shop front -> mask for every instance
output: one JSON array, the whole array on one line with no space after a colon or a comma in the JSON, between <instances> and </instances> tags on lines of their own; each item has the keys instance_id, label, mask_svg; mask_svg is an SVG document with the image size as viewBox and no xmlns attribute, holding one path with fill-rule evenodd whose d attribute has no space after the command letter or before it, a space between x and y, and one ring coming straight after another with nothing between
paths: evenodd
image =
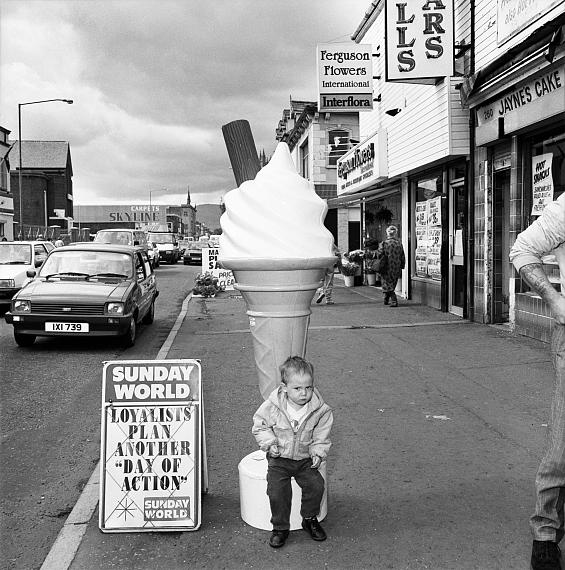
<instances>
[{"instance_id":1,"label":"shop front","mask_svg":"<svg viewBox=\"0 0 565 570\"><path fill-rule=\"evenodd\" d=\"M446 312L450 312L462 317L467 317L468 253L467 223L468 215L468 200L466 162L461 161L444 165L409 178L410 214L410 222L412 239L410 243L410 286L412 299Z\"/></svg>"},{"instance_id":2,"label":"shop front","mask_svg":"<svg viewBox=\"0 0 565 570\"><path fill-rule=\"evenodd\" d=\"M475 153L476 176L475 191L476 222L475 227L475 242L478 246L478 278L475 285L475 306L477 320L493 323L509 323L521 334L548 341L553 319L545 303L519 278L509 261L509 252L518 234L536 220L545 206L565 191L565 64L562 56L551 62L546 58L532 59L529 73L512 73L512 69L496 75L474 94L474 111L476 148ZM559 288L558 268L553 257L549 254L544 260L544 268L550 280Z\"/></svg>"}]
</instances>

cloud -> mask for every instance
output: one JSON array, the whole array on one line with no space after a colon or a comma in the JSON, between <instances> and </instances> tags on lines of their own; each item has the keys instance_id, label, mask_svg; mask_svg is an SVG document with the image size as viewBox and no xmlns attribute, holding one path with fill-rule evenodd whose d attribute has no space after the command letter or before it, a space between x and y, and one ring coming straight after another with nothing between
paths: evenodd
<instances>
[{"instance_id":1,"label":"cloud","mask_svg":"<svg viewBox=\"0 0 565 570\"><path fill-rule=\"evenodd\" d=\"M22 137L70 141L73 164L75 203L87 203L119 199L124 203L136 201L153 190L167 188L165 195L185 198L188 185L192 196L216 202L221 194L235 186L220 126L236 119L249 120L258 150L272 151L275 146L275 129L290 96L299 99L316 99L315 45L338 38L347 42L370 4L369 0L324 0L272 2L249 0L201 2L189 0L3 0L0 16L0 125L12 130L12 138L17 138L17 103L54 98L71 98L76 102L70 107L59 102L22 108Z\"/></svg>"}]
</instances>

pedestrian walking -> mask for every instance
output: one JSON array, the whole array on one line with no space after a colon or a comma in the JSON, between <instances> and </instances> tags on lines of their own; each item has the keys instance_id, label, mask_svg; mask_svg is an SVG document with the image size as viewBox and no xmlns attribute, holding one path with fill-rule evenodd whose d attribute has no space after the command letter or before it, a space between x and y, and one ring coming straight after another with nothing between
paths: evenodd
<instances>
[{"instance_id":1,"label":"pedestrian walking","mask_svg":"<svg viewBox=\"0 0 565 570\"><path fill-rule=\"evenodd\" d=\"M326 539L326 533L317 520L324 492L325 482L318 469L327 456L331 443L329 436L333 422L332 410L324 401L319 391L314 386L314 369L311 363L300 357L294 356L287 359L280 368L281 384L258 409L254 416L252 432L261 449L267 452L268 465L267 476L267 493L270 503L273 529L269 542L271 547L278 548L284 545L289 535L292 498L291 478L293 477L302 490L301 512L303 529L308 532L313 540L322 541Z\"/></svg>"},{"instance_id":2,"label":"pedestrian walking","mask_svg":"<svg viewBox=\"0 0 565 570\"><path fill-rule=\"evenodd\" d=\"M387 227L386 232L387 238L379 245L376 256L377 260L377 264L381 263L381 268L379 272L381 279L381 283L384 304L393 307L398 307L398 300L395 291L398 280L401 276L405 265L405 255L402 244L398 236L398 230L396 226L392 225ZM384 270L382 267L384 263Z\"/></svg>"},{"instance_id":3,"label":"pedestrian walking","mask_svg":"<svg viewBox=\"0 0 565 570\"><path fill-rule=\"evenodd\" d=\"M548 305L555 319L551 342L551 353L555 376L555 391L553 397L544 453L535 479L536 495L535 510L529 521L533 537L531 564L532 570L562 570L559 543L564 535L565 459L565 193L546 206L539 218L518 236L510 252L510 259L524 280ZM556 290L543 269L542 256L550 253L554 254L560 269L560 293Z\"/></svg>"},{"instance_id":4,"label":"pedestrian walking","mask_svg":"<svg viewBox=\"0 0 565 570\"><path fill-rule=\"evenodd\" d=\"M325 299L326 304L334 304L332 296L334 281L334 277L336 269L339 271L341 267L341 253L334 243L332 250L333 255L335 255L337 259L335 264L327 269L324 278L324 282L316 300L317 305Z\"/></svg>"}]
</instances>

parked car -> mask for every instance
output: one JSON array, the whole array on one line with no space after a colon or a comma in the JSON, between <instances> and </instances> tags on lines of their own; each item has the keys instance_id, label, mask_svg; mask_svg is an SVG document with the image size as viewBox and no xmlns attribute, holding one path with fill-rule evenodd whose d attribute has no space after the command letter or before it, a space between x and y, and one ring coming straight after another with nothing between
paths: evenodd
<instances>
[{"instance_id":1,"label":"parked car","mask_svg":"<svg viewBox=\"0 0 565 570\"><path fill-rule=\"evenodd\" d=\"M192 264L202 264L202 249L209 246L208 240L206 238L205 240L191 241L185 251L183 257L183 262L185 265Z\"/></svg>"},{"instance_id":2,"label":"parked car","mask_svg":"<svg viewBox=\"0 0 565 570\"><path fill-rule=\"evenodd\" d=\"M148 239L158 247L159 251L159 257L160 261L164 261L171 264L176 264L181 256L179 250L177 235L170 232L148 232Z\"/></svg>"},{"instance_id":3,"label":"parked car","mask_svg":"<svg viewBox=\"0 0 565 570\"><path fill-rule=\"evenodd\" d=\"M143 248L149 256L150 247L148 241L146 232L128 228L118 228L114 229L104 229L97 232L94 238L94 242L99 243L134 246L139 246Z\"/></svg>"},{"instance_id":4,"label":"parked car","mask_svg":"<svg viewBox=\"0 0 565 570\"><path fill-rule=\"evenodd\" d=\"M114 336L119 338L121 344L127 348L135 343L138 323L150 324L154 321L155 301L158 295L155 275L144 248L87 242L56 248L48 257L37 273L35 269L28 270L29 281L12 299L10 311L5 314L6 321L14 326L14 339L19 346L28 346L33 344L37 336Z\"/></svg>"},{"instance_id":5,"label":"parked car","mask_svg":"<svg viewBox=\"0 0 565 570\"><path fill-rule=\"evenodd\" d=\"M21 288L28 279L26 274L28 270L34 270L40 267L47 257L49 252L54 249L53 243L44 241L4 241L0 243L0 306L9 306L12 298Z\"/></svg>"}]
</instances>

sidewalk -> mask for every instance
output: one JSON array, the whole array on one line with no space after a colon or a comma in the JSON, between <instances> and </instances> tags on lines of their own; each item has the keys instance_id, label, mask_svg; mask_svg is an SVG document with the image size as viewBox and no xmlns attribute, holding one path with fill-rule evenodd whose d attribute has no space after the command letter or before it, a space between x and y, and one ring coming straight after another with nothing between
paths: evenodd
<instances>
[{"instance_id":1,"label":"sidewalk","mask_svg":"<svg viewBox=\"0 0 565 570\"><path fill-rule=\"evenodd\" d=\"M294 531L283 549L274 550L266 544L270 533L250 527L240 519L237 464L257 447L250 431L252 414L260 403L245 305L237 292L226 292L213 299L193 299L166 358L201 358L210 489L203 499L201 528L193 533L104 534L99 531L96 509L70 569L74 570L115 569L145 570L269 568L274 569L347 569L351 568L460 570L529 569L531 540L527 521L534 502L533 484L551 399L552 377L548 345L492 327L470 323L421 305L401 300L399 309L382 305L380 289L369 287L345 288L337 278L333 305L313 305L307 355L315 365L316 383L335 412L333 443L328 464L328 515L324 523L329 540L316 544L302 531Z\"/></svg>"}]
</instances>

